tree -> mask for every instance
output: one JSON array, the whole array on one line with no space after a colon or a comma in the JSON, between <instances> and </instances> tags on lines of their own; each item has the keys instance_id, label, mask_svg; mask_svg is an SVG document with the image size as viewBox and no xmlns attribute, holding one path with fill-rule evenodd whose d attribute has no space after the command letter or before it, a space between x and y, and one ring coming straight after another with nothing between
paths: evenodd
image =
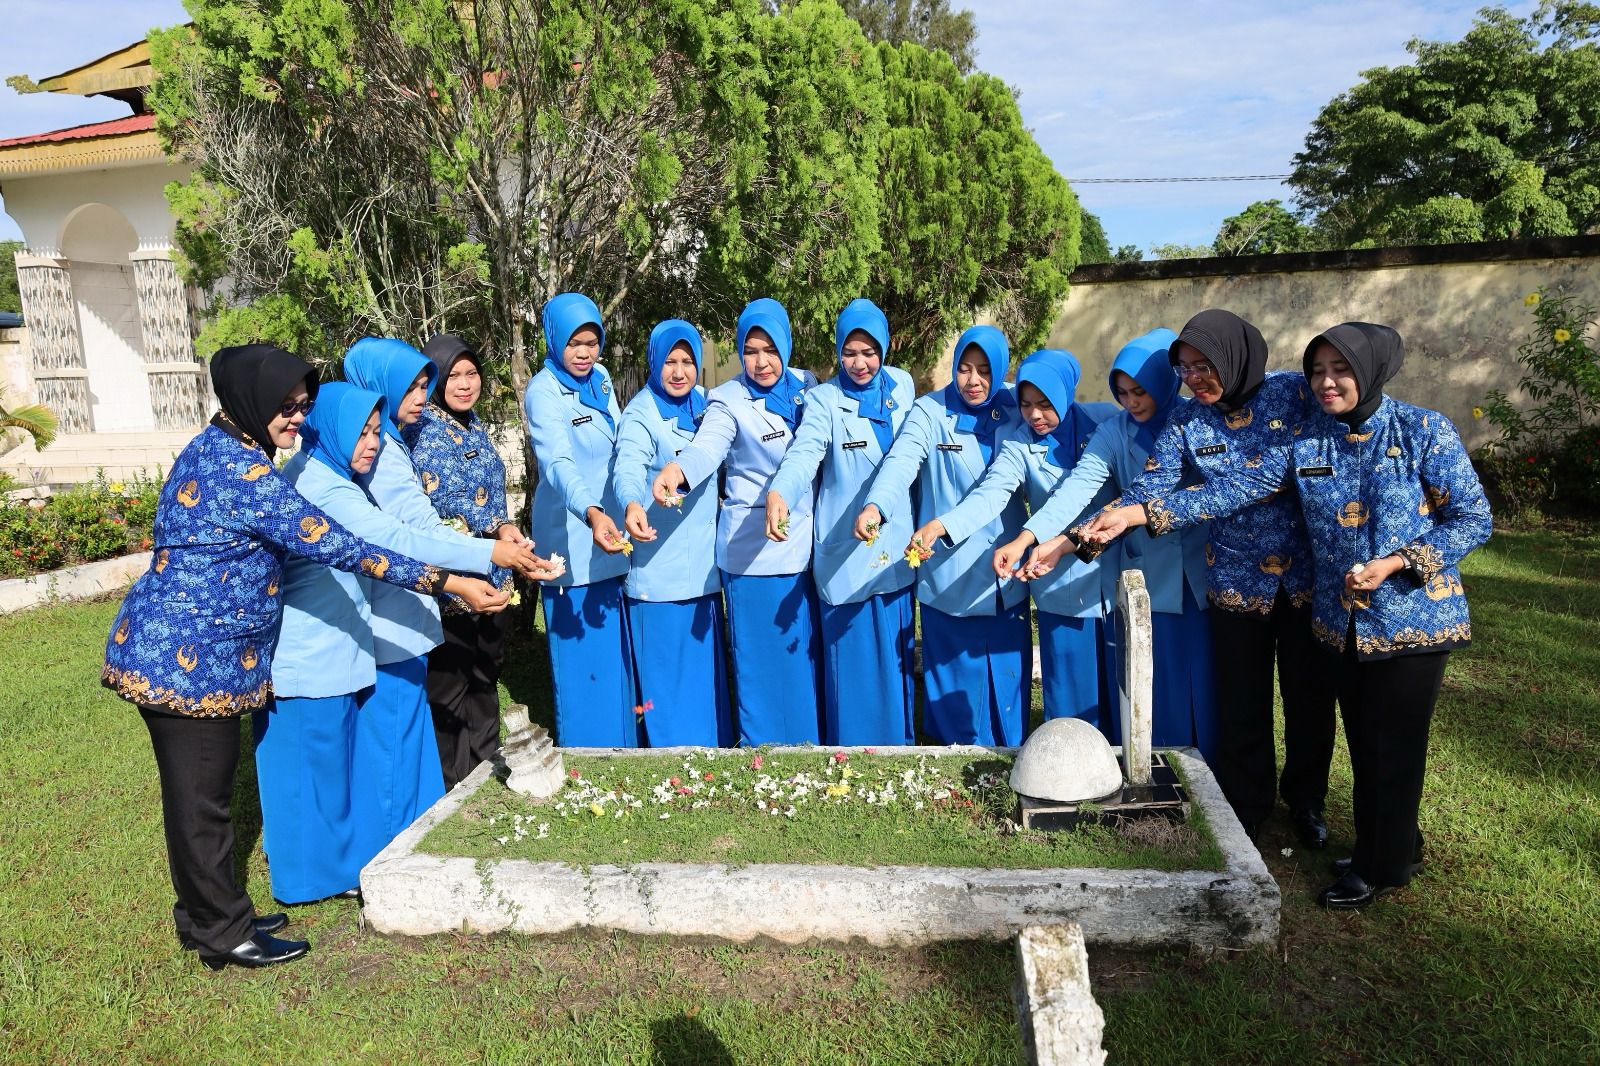
<instances>
[{"instance_id":1,"label":"tree","mask_svg":"<svg viewBox=\"0 0 1600 1066\"><path fill-rule=\"evenodd\" d=\"M1149 250L1150 257L1157 260L1165 260L1199 258L1207 258L1213 256L1213 248L1208 245L1190 245L1179 243L1164 243L1152 245Z\"/></svg>"},{"instance_id":2,"label":"tree","mask_svg":"<svg viewBox=\"0 0 1600 1066\"><path fill-rule=\"evenodd\" d=\"M1081 265L1103 263L1112 261L1114 252L1109 245L1102 222L1097 215L1087 211L1081 211L1080 254L1079 261Z\"/></svg>"},{"instance_id":3,"label":"tree","mask_svg":"<svg viewBox=\"0 0 1600 1066\"><path fill-rule=\"evenodd\" d=\"M1279 199L1253 202L1238 214L1225 218L1213 243L1212 250L1217 256L1235 256L1291 252L1307 250L1311 243L1311 234L1296 215L1283 206Z\"/></svg>"},{"instance_id":4,"label":"tree","mask_svg":"<svg viewBox=\"0 0 1600 1066\"><path fill-rule=\"evenodd\" d=\"M0 387L0 432L13 428L22 430L32 438L36 448L42 450L54 441L59 424L57 416L49 407L39 404L29 404L8 408L3 405L5 390Z\"/></svg>"},{"instance_id":5,"label":"tree","mask_svg":"<svg viewBox=\"0 0 1600 1066\"><path fill-rule=\"evenodd\" d=\"M1144 253L1138 246L1130 244L1118 246L1113 252L1111 262L1135 262L1142 261Z\"/></svg>"},{"instance_id":6,"label":"tree","mask_svg":"<svg viewBox=\"0 0 1600 1066\"><path fill-rule=\"evenodd\" d=\"M949 0L840 0L842 10L861 25L868 37L875 41L898 44L910 42L946 53L962 74L970 74L974 68L974 50L977 34L974 14L969 10L950 11Z\"/></svg>"},{"instance_id":7,"label":"tree","mask_svg":"<svg viewBox=\"0 0 1600 1066\"><path fill-rule=\"evenodd\" d=\"M21 308L19 288L15 259L15 255L24 247L20 241L0 241L0 311L20 312Z\"/></svg>"},{"instance_id":8,"label":"tree","mask_svg":"<svg viewBox=\"0 0 1600 1066\"><path fill-rule=\"evenodd\" d=\"M1600 225L1600 50L1596 6L1567 0L1546 0L1532 16L1518 19L1500 8L1486 8L1459 42L1409 42L1412 64L1366 70L1362 82L1329 102L1316 119L1289 178L1301 207L1313 213L1325 241L1340 247L1564 235L1585 232Z\"/></svg>"},{"instance_id":9,"label":"tree","mask_svg":"<svg viewBox=\"0 0 1600 1066\"><path fill-rule=\"evenodd\" d=\"M1008 86L984 73L963 76L948 55L910 44L879 44L888 117L879 170L883 193L882 252L874 264L868 290L889 316L900 364L923 368L948 358L944 343L981 313L988 312L1010 336L1014 350L1025 351L1042 341L1055 319L1079 253L1079 208L1074 194L1027 131Z\"/></svg>"},{"instance_id":10,"label":"tree","mask_svg":"<svg viewBox=\"0 0 1600 1066\"><path fill-rule=\"evenodd\" d=\"M506 361L518 394L534 370L535 336L528 328L546 298L566 288L590 292L608 315L608 352L625 367L638 363L650 323L688 310L710 334L726 330L739 302L753 290L785 298L799 323L818 323L863 286L878 240L875 158L883 123L877 51L830 0L804 0L769 19L754 0L318 0L190 0L195 27L153 34L154 106L168 150L193 166L194 177L169 189L186 276L218 294L201 349L240 339L271 339L320 362L368 332L419 339L439 327L465 333Z\"/></svg>"}]
</instances>

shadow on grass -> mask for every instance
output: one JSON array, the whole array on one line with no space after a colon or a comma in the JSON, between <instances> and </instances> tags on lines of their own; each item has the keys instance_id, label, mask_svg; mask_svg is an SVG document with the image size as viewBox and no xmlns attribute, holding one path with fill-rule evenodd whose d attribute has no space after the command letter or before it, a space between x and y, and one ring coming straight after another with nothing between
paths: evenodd
<instances>
[{"instance_id":1,"label":"shadow on grass","mask_svg":"<svg viewBox=\"0 0 1600 1066\"><path fill-rule=\"evenodd\" d=\"M553 693L549 654L542 615L542 602L536 606L530 594L509 618L506 634L504 660L500 681L511 703L527 705L531 721L546 728L553 736L555 731Z\"/></svg>"},{"instance_id":2,"label":"shadow on grass","mask_svg":"<svg viewBox=\"0 0 1600 1066\"><path fill-rule=\"evenodd\" d=\"M735 1061L731 1053L716 1033L697 1019L681 1013L671 1017L650 1022L652 1053L651 1062L657 1066L732 1066Z\"/></svg>"}]
</instances>

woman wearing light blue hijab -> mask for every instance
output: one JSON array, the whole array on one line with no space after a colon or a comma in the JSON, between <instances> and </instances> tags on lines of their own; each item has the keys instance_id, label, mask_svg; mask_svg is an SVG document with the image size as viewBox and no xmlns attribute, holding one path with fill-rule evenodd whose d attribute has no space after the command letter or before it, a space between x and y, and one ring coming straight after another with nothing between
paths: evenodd
<instances>
[{"instance_id":1,"label":"woman wearing light blue hijab","mask_svg":"<svg viewBox=\"0 0 1600 1066\"><path fill-rule=\"evenodd\" d=\"M605 342L600 310L587 295L560 293L545 304L542 320L546 349L544 366L528 385L524 400L527 429L540 474L532 506L531 537L541 552L565 556L567 572L547 583L542 597L550 653L555 702L556 740L563 746L634 747L639 741L633 669L623 601L623 579L628 570L627 540L611 517L621 512L611 488L615 444L621 413L608 372L598 363Z\"/></svg>"},{"instance_id":2,"label":"woman wearing light blue hijab","mask_svg":"<svg viewBox=\"0 0 1600 1066\"><path fill-rule=\"evenodd\" d=\"M810 570L812 490L808 483L791 515L791 541L775 544L766 538L764 501L774 473L792 443L814 375L789 366L793 340L787 312L778 301L762 297L745 306L738 319L734 343L742 361L742 374L710 391L705 412L692 442L656 476L651 493L659 506L724 474L715 550L726 596L734 672L739 743L746 745L816 743L820 738L816 591Z\"/></svg>"},{"instance_id":3,"label":"woman wearing light blue hijab","mask_svg":"<svg viewBox=\"0 0 1600 1066\"><path fill-rule=\"evenodd\" d=\"M1001 512L1021 488L1032 511L1042 508L1049 494L1075 466L1096 426L1116 412L1110 403L1075 403L1074 395L1081 372L1076 358L1066 351L1045 349L1028 356L1017 373L1017 392L1022 424L1004 437L998 454L980 481L957 506L918 530L915 538L921 544L962 544ZM1104 730L1109 727L1111 704L1107 687L1115 682L1102 676L1103 619L1107 608L1098 563L1074 562L1058 568L1032 585L1038 632L1046 718L1077 716ZM1112 497L1106 490L1103 503Z\"/></svg>"},{"instance_id":4,"label":"woman wearing light blue hijab","mask_svg":"<svg viewBox=\"0 0 1600 1066\"><path fill-rule=\"evenodd\" d=\"M934 742L1020 745L1028 718L1032 649L1026 589L1020 582L998 580L987 568L990 544L1015 534L1026 516L1020 498L1014 496L988 524L952 551L938 551L917 570L925 693L923 730ZM956 342L951 384L917 399L867 494L868 504L857 517L855 536L864 541L883 529L886 516L909 505L912 481L918 483L917 522L925 523L955 506L980 478L996 454L1000 437L1021 427L1015 393L1004 380L1009 367L1009 346L1003 333L993 326L979 325L967 329Z\"/></svg>"},{"instance_id":5,"label":"woman wearing light blue hijab","mask_svg":"<svg viewBox=\"0 0 1600 1066\"><path fill-rule=\"evenodd\" d=\"M376 797L358 789L358 783L389 781L396 775L386 746L375 746L357 724L364 714L383 714L373 703L377 674L369 601L375 581L304 559L286 560L281 581L283 615L272 669L273 699L253 717L264 846L269 859L273 896L284 903L303 903L355 890L360 869L388 842L372 829ZM415 529L380 511L352 479L369 471L386 443L382 429L387 403L383 397L339 381L322 385L316 404L301 428L304 445L282 472L297 491L346 528L380 547L438 565L459 562L462 537L448 530ZM494 612L506 604L487 582L451 575L443 589Z\"/></svg>"},{"instance_id":6,"label":"woman wearing light blue hijab","mask_svg":"<svg viewBox=\"0 0 1600 1066\"><path fill-rule=\"evenodd\" d=\"M776 473L766 497L767 537L781 543L801 534L789 526L792 509L802 501L821 469L813 530L813 570L821 602L824 743L834 744L899 745L913 743L913 574L904 556L890 554L889 545L904 545L912 527L909 497L885 501L888 509L874 544L855 538L855 520L867 502L867 489L915 400L914 384L908 372L884 365L891 345L887 316L868 299L856 299L840 313L836 327L837 375L811 392L796 439Z\"/></svg>"},{"instance_id":7,"label":"woman wearing light blue hijab","mask_svg":"<svg viewBox=\"0 0 1600 1066\"><path fill-rule=\"evenodd\" d=\"M1120 570L1142 570L1152 606L1154 657L1154 745L1197 747L1209 763L1215 759L1216 733L1215 691L1211 656L1203 652L1212 645L1205 592L1207 576L1205 550L1208 528L1202 521L1174 537L1152 538L1142 527L1117 540L1098 561L1105 579L1105 595L1112 600ZM997 550L992 563L997 573L1012 573L1028 548L1040 545L1019 575L1030 581L1050 572L1070 546L1063 532L1105 488L1120 493L1140 478L1155 440L1175 410L1184 404L1168 353L1178 336L1164 327L1133 339L1122 348L1111 367L1109 384L1125 410L1098 426L1072 472L1030 518L1017 538ZM1117 676L1115 665L1106 663L1106 676Z\"/></svg>"},{"instance_id":8,"label":"woman wearing light blue hijab","mask_svg":"<svg viewBox=\"0 0 1600 1066\"><path fill-rule=\"evenodd\" d=\"M723 648L724 630L720 580L715 559L717 500L714 484L708 479L669 506L655 504L650 492L652 479L692 441L706 410L705 390L698 385L704 347L698 330L685 320L671 319L659 323L651 333L647 347L648 381L623 412L617 443L613 490L625 510L625 525L636 545L625 584L628 624L646 740L650 746L694 745L715 746L732 744Z\"/></svg>"}]
</instances>

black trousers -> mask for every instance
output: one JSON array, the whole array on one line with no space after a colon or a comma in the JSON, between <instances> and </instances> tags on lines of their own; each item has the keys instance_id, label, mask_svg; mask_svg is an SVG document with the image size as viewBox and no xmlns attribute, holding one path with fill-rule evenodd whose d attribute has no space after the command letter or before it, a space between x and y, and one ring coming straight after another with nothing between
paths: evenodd
<instances>
[{"instance_id":1,"label":"black trousers","mask_svg":"<svg viewBox=\"0 0 1600 1066\"><path fill-rule=\"evenodd\" d=\"M1425 774L1428 735L1449 651L1412 654L1380 660L1358 661L1352 639L1341 662L1337 690L1353 771L1353 814L1356 836L1351 869L1373 885L1404 885L1410 878L1410 864L1421 843L1418 815Z\"/></svg>"},{"instance_id":2,"label":"black trousers","mask_svg":"<svg viewBox=\"0 0 1600 1066\"><path fill-rule=\"evenodd\" d=\"M503 657L504 623L502 614L452 614L443 616L444 641L428 657L427 688L446 790L452 788L482 761L493 759L500 751L500 712L497 686Z\"/></svg>"},{"instance_id":3,"label":"black trousers","mask_svg":"<svg viewBox=\"0 0 1600 1066\"><path fill-rule=\"evenodd\" d=\"M1258 826L1273 811L1276 761L1274 734L1273 666L1275 661L1285 723L1283 774L1277 779L1277 791L1291 810L1323 809L1335 738L1334 691L1329 661L1312 636L1310 607L1295 607L1282 590L1267 616L1210 608L1217 696L1217 755L1214 770L1219 784L1241 822L1249 829Z\"/></svg>"},{"instance_id":4,"label":"black trousers","mask_svg":"<svg viewBox=\"0 0 1600 1066\"><path fill-rule=\"evenodd\" d=\"M234 877L234 829L231 819L231 802L241 743L239 718L188 718L141 706L140 711L149 732L160 779L165 833L171 879L177 898L173 911L177 936L194 940L202 954L221 956L253 936L254 904Z\"/></svg>"}]
</instances>

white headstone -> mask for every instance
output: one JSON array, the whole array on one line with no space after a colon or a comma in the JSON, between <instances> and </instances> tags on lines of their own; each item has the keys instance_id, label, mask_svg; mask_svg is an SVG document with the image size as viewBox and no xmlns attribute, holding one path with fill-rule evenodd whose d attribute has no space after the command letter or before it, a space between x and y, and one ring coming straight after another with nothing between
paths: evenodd
<instances>
[{"instance_id":1,"label":"white headstone","mask_svg":"<svg viewBox=\"0 0 1600 1066\"><path fill-rule=\"evenodd\" d=\"M1081 929L1077 921L1063 924L1025 926L1016 937L1019 973L1014 989L1023 1046L1023 1061L1030 1066L1103 1066L1107 1058L1102 1044L1105 1016L1092 995L1087 955Z\"/></svg>"},{"instance_id":2,"label":"white headstone","mask_svg":"<svg viewBox=\"0 0 1600 1066\"><path fill-rule=\"evenodd\" d=\"M548 798L561 789L565 783L562 759L545 729L531 724L526 707L518 703L507 707L504 715L507 727L507 736L502 748L501 757L509 771L506 781L507 787L520 794L536 798Z\"/></svg>"},{"instance_id":3,"label":"white headstone","mask_svg":"<svg viewBox=\"0 0 1600 1066\"><path fill-rule=\"evenodd\" d=\"M1153 730L1153 627L1149 597L1142 570L1130 569L1122 572L1118 587L1117 608L1121 645L1119 692L1124 765L1128 784L1132 786L1148 786L1151 782L1151 746Z\"/></svg>"},{"instance_id":4,"label":"white headstone","mask_svg":"<svg viewBox=\"0 0 1600 1066\"><path fill-rule=\"evenodd\" d=\"M1104 799L1120 792L1123 778L1109 743L1101 732L1086 721L1070 717L1046 720L1025 742L1016 759L1010 777L1011 788L1020 795L1034 799L1070 803Z\"/></svg>"}]
</instances>

